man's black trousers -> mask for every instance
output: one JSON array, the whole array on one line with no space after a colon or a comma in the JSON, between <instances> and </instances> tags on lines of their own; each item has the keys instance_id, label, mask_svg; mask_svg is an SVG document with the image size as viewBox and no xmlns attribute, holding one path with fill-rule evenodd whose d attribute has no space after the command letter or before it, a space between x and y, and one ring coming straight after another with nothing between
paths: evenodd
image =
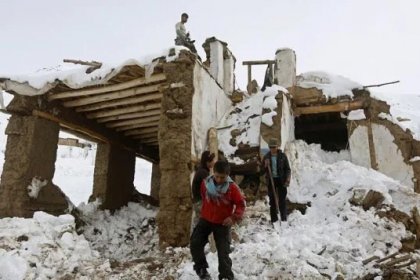
<instances>
[{"instance_id":1,"label":"man's black trousers","mask_svg":"<svg viewBox=\"0 0 420 280\"><path fill-rule=\"evenodd\" d=\"M230 227L212 223L200 218L200 219L193 231L190 242L190 249L194 264L195 271L198 271L203 268L208 268L208 264L205 257L204 248L208 240L210 233L213 233L216 245L218 257L218 261L219 279L225 278L229 279L233 279L234 276L232 270L232 262L229 256L230 250Z\"/></svg>"},{"instance_id":2,"label":"man's black trousers","mask_svg":"<svg viewBox=\"0 0 420 280\"><path fill-rule=\"evenodd\" d=\"M287 187L283 186L281 179L282 178L273 178L274 184L274 190L277 191L277 196L278 198L279 208L282 222L287 220L287 209L286 205ZM268 183L268 190L270 209L271 222L274 223L279 220L278 219L277 211L275 203L275 199L273 195L271 184L271 179Z\"/></svg>"}]
</instances>

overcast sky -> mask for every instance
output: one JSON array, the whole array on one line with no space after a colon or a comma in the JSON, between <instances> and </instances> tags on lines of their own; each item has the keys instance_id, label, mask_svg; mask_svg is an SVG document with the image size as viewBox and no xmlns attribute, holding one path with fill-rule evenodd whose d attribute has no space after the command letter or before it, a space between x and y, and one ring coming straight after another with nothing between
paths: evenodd
<instances>
[{"instance_id":1,"label":"overcast sky","mask_svg":"<svg viewBox=\"0 0 420 280\"><path fill-rule=\"evenodd\" d=\"M148 1L130 0L75 0L71 1L43 0L0 0L0 74L30 73L40 68L60 64L63 58L112 62L124 61L129 58L151 55L173 45L175 34L174 26L184 11L191 15L186 26L196 43L200 56L205 57L201 45L205 38L213 36L227 42L237 59L236 71L239 87L245 90L246 68L242 64L242 60L273 59L277 48L289 47L297 51L297 73L320 70L345 76L364 85L400 80L400 84L380 88L379 91L420 94L420 1L388 0L306 0L220 1L180 0L174 1L152 0ZM261 85L264 68L260 66L259 71L255 71L257 80Z\"/></svg>"}]
</instances>

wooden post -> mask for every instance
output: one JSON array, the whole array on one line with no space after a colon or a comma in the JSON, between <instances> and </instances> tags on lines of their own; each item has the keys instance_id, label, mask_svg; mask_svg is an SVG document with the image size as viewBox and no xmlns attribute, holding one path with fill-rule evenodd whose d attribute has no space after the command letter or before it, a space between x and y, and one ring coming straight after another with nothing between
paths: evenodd
<instances>
[{"instance_id":1,"label":"wooden post","mask_svg":"<svg viewBox=\"0 0 420 280\"><path fill-rule=\"evenodd\" d=\"M248 65L248 87L251 83L252 77L252 67L251 69L252 65Z\"/></svg>"}]
</instances>

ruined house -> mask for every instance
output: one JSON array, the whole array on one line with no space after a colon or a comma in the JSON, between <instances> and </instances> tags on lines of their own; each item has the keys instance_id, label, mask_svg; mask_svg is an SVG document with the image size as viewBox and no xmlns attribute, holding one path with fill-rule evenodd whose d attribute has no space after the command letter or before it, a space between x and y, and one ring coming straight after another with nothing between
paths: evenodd
<instances>
[{"instance_id":1,"label":"ruined house","mask_svg":"<svg viewBox=\"0 0 420 280\"><path fill-rule=\"evenodd\" d=\"M0 87L15 96L6 109L11 115L6 131L8 137L0 189L0 217L16 216L31 217L35 211L45 211L54 214L64 213L69 207L64 193L52 182L59 130L65 130L98 144L91 200L100 199L103 209L118 209L131 200L134 192L133 180L136 157L141 157L153 163L151 194L159 203L158 225L161 247L188 245L192 215L190 181L194 172L194 165L204 150L221 151L228 157L235 175L257 175L260 150L267 148L268 138L275 137L281 139L281 148L287 150L287 143L295 139L302 139L310 143L318 143L328 150L350 149L353 162L378 170L409 185L419 192L420 162L411 160L420 154L420 143L412 134L389 120L389 106L384 102L371 98L369 92L362 87L345 87L333 97L327 94L329 86L333 86L333 81L314 75L296 75L296 55L292 49L281 49L276 52L274 60L249 62L249 92L241 92L235 88L235 58L225 42L210 37L203 45L208 60L203 63L185 48L172 49L150 61L129 60L117 66L97 64L93 67L84 66L74 70L54 72L38 77L0 77ZM262 92L251 79L251 65L267 63L271 86ZM39 186L40 190L38 196L30 196L27 188L31 185ZM365 117L354 118L354 111Z\"/></svg>"}]
</instances>

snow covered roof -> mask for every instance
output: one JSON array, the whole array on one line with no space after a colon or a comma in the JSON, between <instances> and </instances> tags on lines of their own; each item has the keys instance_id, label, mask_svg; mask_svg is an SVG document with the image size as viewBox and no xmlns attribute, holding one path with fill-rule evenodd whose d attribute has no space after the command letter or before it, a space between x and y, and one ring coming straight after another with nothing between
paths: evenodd
<instances>
[{"instance_id":1,"label":"snow covered roof","mask_svg":"<svg viewBox=\"0 0 420 280\"><path fill-rule=\"evenodd\" d=\"M102 63L100 68L90 73L85 73L89 66L83 66L64 64L53 67L44 68L30 75L0 75L0 89L23 95L41 95L49 91L62 86L63 90L76 89L92 86L111 84L118 82L118 76L128 75L129 80L141 75L150 76L153 72L155 67L159 60L155 58L165 58L167 62L175 60L178 56L181 50L189 50L184 47L176 47L174 48L166 49L157 54L138 58L129 59L121 63L113 64Z\"/></svg>"},{"instance_id":2,"label":"snow covered roof","mask_svg":"<svg viewBox=\"0 0 420 280\"><path fill-rule=\"evenodd\" d=\"M331 74L326 72L318 71L309 72L303 73L297 76L297 86L304 88L316 88L322 91L327 98L327 100L331 98L336 98L340 96L348 96L353 97L352 89L361 88L361 85L345 77L338 75Z\"/></svg>"}]
</instances>

